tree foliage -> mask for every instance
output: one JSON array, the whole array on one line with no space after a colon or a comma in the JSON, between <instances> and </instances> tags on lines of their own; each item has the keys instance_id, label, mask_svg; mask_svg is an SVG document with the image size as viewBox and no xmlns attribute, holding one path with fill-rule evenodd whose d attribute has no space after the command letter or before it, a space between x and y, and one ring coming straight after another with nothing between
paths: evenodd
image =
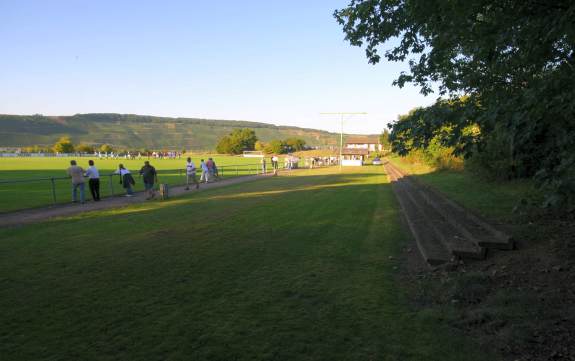
<instances>
[{"instance_id":1,"label":"tree foliage","mask_svg":"<svg viewBox=\"0 0 575 361\"><path fill-rule=\"evenodd\" d=\"M276 139L271 141L264 146L264 151L269 154L283 154L290 153L306 149L306 144L305 140L298 138L287 138L289 139L282 140Z\"/></svg>"},{"instance_id":2,"label":"tree foliage","mask_svg":"<svg viewBox=\"0 0 575 361\"><path fill-rule=\"evenodd\" d=\"M54 144L53 148L54 152L61 153L73 153L75 149L74 146L69 137L62 137Z\"/></svg>"},{"instance_id":3,"label":"tree foliage","mask_svg":"<svg viewBox=\"0 0 575 361\"><path fill-rule=\"evenodd\" d=\"M390 144L390 134L389 130L385 129L384 130L381 135L380 133L379 139L380 143L385 151L390 149L391 142Z\"/></svg>"},{"instance_id":4,"label":"tree foliage","mask_svg":"<svg viewBox=\"0 0 575 361\"><path fill-rule=\"evenodd\" d=\"M228 135L222 137L218 142L216 149L218 153L227 154L240 154L244 151L249 151L254 150L255 145L258 139L257 138L254 130L247 128L242 128L240 129L236 129Z\"/></svg>"},{"instance_id":5,"label":"tree foliage","mask_svg":"<svg viewBox=\"0 0 575 361\"><path fill-rule=\"evenodd\" d=\"M279 154L286 153L285 148L285 142L281 140L275 139L266 144L265 148L265 152L269 154Z\"/></svg>"},{"instance_id":6,"label":"tree foliage","mask_svg":"<svg viewBox=\"0 0 575 361\"><path fill-rule=\"evenodd\" d=\"M284 142L288 152L300 151L305 149L306 142L302 139L296 138L289 138L284 141Z\"/></svg>"},{"instance_id":7,"label":"tree foliage","mask_svg":"<svg viewBox=\"0 0 575 361\"><path fill-rule=\"evenodd\" d=\"M94 151L94 146L88 144L82 143L77 146L76 146L75 150L78 152L85 153L93 153Z\"/></svg>"},{"instance_id":8,"label":"tree foliage","mask_svg":"<svg viewBox=\"0 0 575 361\"><path fill-rule=\"evenodd\" d=\"M105 153L109 153L114 151L113 147L107 144L102 144L99 149L99 151Z\"/></svg>"},{"instance_id":9,"label":"tree foliage","mask_svg":"<svg viewBox=\"0 0 575 361\"><path fill-rule=\"evenodd\" d=\"M430 107L415 110L392 125L393 148L400 153L427 147L432 139L438 139L440 144L453 147L454 152L480 160L486 168L493 167L496 172L503 170L511 177L535 177L541 187L547 191L549 205L575 204L575 86L574 77L575 53L575 3L571 0L542 1L538 0L513 0L507 1L485 0L352 0L348 7L334 12L351 45L366 46L366 56L373 65L384 58L390 61L408 61L409 71L400 73L393 84L403 87L407 82L419 86L423 94L429 94L436 89L443 98Z\"/></svg>"}]
</instances>

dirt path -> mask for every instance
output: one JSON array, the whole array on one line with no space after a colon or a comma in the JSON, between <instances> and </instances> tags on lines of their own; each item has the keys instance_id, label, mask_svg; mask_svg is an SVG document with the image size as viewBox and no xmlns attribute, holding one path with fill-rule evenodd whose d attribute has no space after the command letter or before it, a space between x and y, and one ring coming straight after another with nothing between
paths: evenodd
<instances>
[{"instance_id":1,"label":"dirt path","mask_svg":"<svg viewBox=\"0 0 575 361\"><path fill-rule=\"evenodd\" d=\"M131 204L141 203L146 201L146 195L142 192L138 192L132 197L127 197L123 196L106 198L99 202L89 201L83 204L74 203L64 204L54 206L30 209L7 213L0 215L0 227L13 226L26 224L44 221L52 218L73 215L80 213L98 210L120 207ZM176 186L170 189L170 197L176 197L188 193L193 193L210 189L218 188L230 185L252 181L266 177L272 174L266 175L257 175L237 177L227 179L212 183L202 184L198 190L193 187L188 191L185 190L185 186Z\"/></svg>"}]
</instances>

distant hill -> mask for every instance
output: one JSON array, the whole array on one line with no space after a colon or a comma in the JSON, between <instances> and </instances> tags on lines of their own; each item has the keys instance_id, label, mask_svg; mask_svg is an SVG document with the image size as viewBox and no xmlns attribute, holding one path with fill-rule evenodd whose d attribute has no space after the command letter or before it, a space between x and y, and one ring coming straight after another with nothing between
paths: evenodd
<instances>
[{"instance_id":1,"label":"distant hill","mask_svg":"<svg viewBox=\"0 0 575 361\"><path fill-rule=\"evenodd\" d=\"M12 115L0 115L0 147L14 147L36 145L51 145L62 136L69 136L75 144L82 142L89 144L109 144L121 148L177 149L200 150L213 150L219 138L229 133L234 129L247 127L254 129L259 139L265 142L274 139L282 139L293 137L304 139L308 145L315 146L337 145L339 141L338 134L320 130L286 126L279 126L256 122L187 118L175 118L122 114L101 114L79 114L71 116L52 116L32 115L28 116Z\"/></svg>"}]
</instances>

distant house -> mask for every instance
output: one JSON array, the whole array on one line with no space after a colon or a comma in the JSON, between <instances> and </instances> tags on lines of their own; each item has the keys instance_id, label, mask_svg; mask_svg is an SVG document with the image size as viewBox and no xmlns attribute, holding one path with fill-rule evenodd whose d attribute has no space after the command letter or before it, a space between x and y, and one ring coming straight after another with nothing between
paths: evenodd
<instances>
[{"instance_id":1,"label":"distant house","mask_svg":"<svg viewBox=\"0 0 575 361\"><path fill-rule=\"evenodd\" d=\"M369 151L369 152L382 151L383 147L380 141L378 136L351 136L346 138L345 148L352 149L365 149Z\"/></svg>"},{"instance_id":2,"label":"distant house","mask_svg":"<svg viewBox=\"0 0 575 361\"><path fill-rule=\"evenodd\" d=\"M342 148L342 157L341 166L362 166L364 161L366 160L369 154L369 149L362 149Z\"/></svg>"},{"instance_id":3,"label":"distant house","mask_svg":"<svg viewBox=\"0 0 575 361\"><path fill-rule=\"evenodd\" d=\"M378 136L352 136L347 138L343 149L342 150L342 166L361 166L368 157L370 152L382 151L383 147L380 143Z\"/></svg>"}]
</instances>

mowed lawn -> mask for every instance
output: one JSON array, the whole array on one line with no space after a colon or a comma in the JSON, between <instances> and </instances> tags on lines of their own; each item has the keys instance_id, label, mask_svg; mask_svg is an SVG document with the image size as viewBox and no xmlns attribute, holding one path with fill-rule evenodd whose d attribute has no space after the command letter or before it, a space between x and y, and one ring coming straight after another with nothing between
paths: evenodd
<instances>
[{"instance_id":1,"label":"mowed lawn","mask_svg":"<svg viewBox=\"0 0 575 361\"><path fill-rule=\"evenodd\" d=\"M143 190L143 182L138 173L147 158L133 160L121 159L99 159L95 157L67 158L45 157L23 157L19 158L0 158L0 213L29 208L47 206L54 204L54 195L52 189L51 177L55 177L54 186L56 203L63 203L72 202L71 183L69 179L60 179L67 176L65 171L70 165L70 160L76 159L79 166L85 169L88 167L88 160L93 158L101 174L101 195L105 197L125 193L119 182L119 176L108 177L118 168L120 162L135 175L136 184L135 189L139 191ZM220 175L226 178L254 173L262 160L258 158L247 158L231 156L212 156L220 169ZM185 156L180 159L150 159L151 164L159 171L159 182L176 185L185 183L185 169L186 161ZM191 155L198 170L201 158L207 159L211 155ZM92 200L86 183L86 200Z\"/></svg>"},{"instance_id":2,"label":"mowed lawn","mask_svg":"<svg viewBox=\"0 0 575 361\"><path fill-rule=\"evenodd\" d=\"M382 167L362 167L339 173L336 168L300 172L198 193L164 202L159 201L0 231L0 355L2 360L385 360L488 360L495 359L431 317L410 308L397 278L398 252L408 238L401 225L398 207Z\"/></svg>"}]
</instances>

